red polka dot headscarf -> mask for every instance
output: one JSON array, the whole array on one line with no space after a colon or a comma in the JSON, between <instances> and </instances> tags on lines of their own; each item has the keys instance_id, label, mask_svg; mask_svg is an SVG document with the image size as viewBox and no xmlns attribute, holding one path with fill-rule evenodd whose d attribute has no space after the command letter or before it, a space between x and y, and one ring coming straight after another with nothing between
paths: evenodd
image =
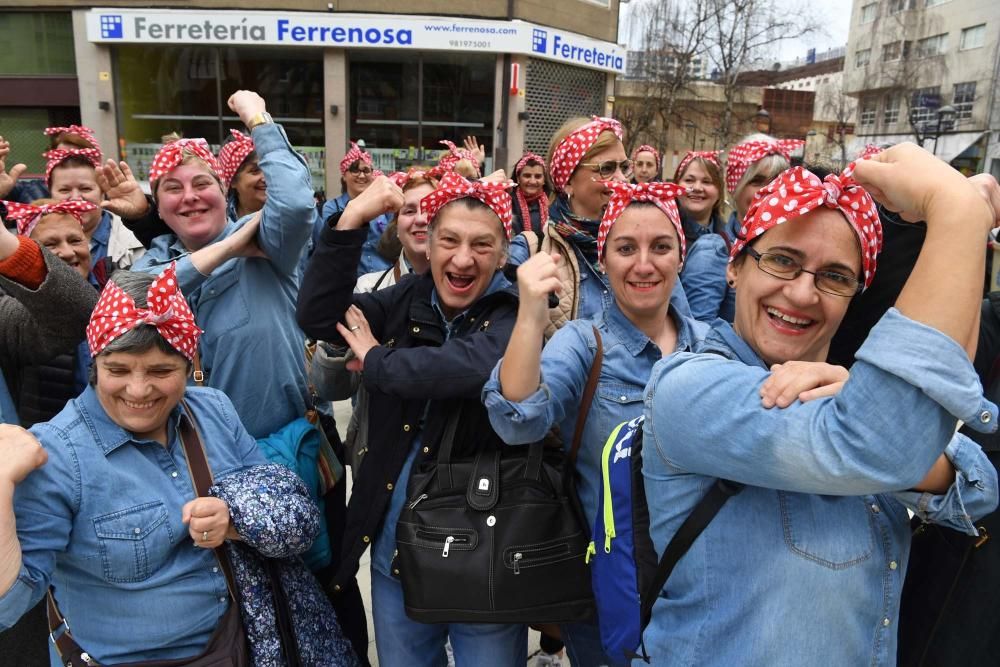
<instances>
[{"instance_id":1,"label":"red polka dot headscarf","mask_svg":"<svg viewBox=\"0 0 1000 667\"><path fill-rule=\"evenodd\" d=\"M653 154L657 172L659 174L661 163L661 156L658 150L651 146L646 144L643 144L634 149L631 156L633 163L637 158L638 154L642 152L649 152Z\"/></svg>"},{"instance_id":2,"label":"red polka dot headscarf","mask_svg":"<svg viewBox=\"0 0 1000 667\"><path fill-rule=\"evenodd\" d=\"M405 172L392 172L386 177L401 189L405 190L408 184L412 181L420 179L434 186L440 178L443 171L436 167L429 169L418 167L413 167Z\"/></svg>"},{"instance_id":3,"label":"red polka dot headscarf","mask_svg":"<svg viewBox=\"0 0 1000 667\"><path fill-rule=\"evenodd\" d=\"M162 337L175 349L189 360L193 361L202 331L196 325L194 316L177 283L175 261L157 277L147 290L147 305L145 309L137 307L133 298L112 281L107 283L95 307L86 331L88 343L92 357L96 357L114 340L142 324L154 326Z\"/></svg>"},{"instance_id":4,"label":"red polka dot headscarf","mask_svg":"<svg viewBox=\"0 0 1000 667\"><path fill-rule=\"evenodd\" d=\"M82 159L89 163L96 169L100 167L102 156L99 150L91 148L85 149L55 149L47 151L42 155L47 159L45 176L46 182L51 186L51 177L52 171L66 160L72 157L77 157Z\"/></svg>"},{"instance_id":5,"label":"red polka dot headscarf","mask_svg":"<svg viewBox=\"0 0 1000 667\"><path fill-rule=\"evenodd\" d=\"M543 188L529 199L524 193L521 187L516 187L515 193L518 209L522 222L525 231L532 231L532 226L529 202L538 200L539 222L543 228L548 221L549 205L549 200ZM515 182L529 162L533 162L541 166L544 174L546 167L545 159L531 152L526 152L516 164L514 168Z\"/></svg>"},{"instance_id":6,"label":"red polka dot headscarf","mask_svg":"<svg viewBox=\"0 0 1000 667\"><path fill-rule=\"evenodd\" d=\"M186 156L194 156L204 161L214 175L218 176L221 169L216 157L212 153L206 140L202 138L183 138L163 145L155 156L149 170L149 180L152 185L162 177L169 173L181 163Z\"/></svg>"},{"instance_id":7,"label":"red polka dot headscarf","mask_svg":"<svg viewBox=\"0 0 1000 667\"><path fill-rule=\"evenodd\" d=\"M653 203L666 215L676 230L680 245L680 254L682 261L686 253L686 240L675 198L687 192L686 188L673 183L657 182L635 184L613 181L607 186L612 192L599 226L597 241L598 257L602 257L605 242L612 226L631 203L637 201Z\"/></svg>"},{"instance_id":8,"label":"red polka dot headscarf","mask_svg":"<svg viewBox=\"0 0 1000 667\"><path fill-rule=\"evenodd\" d=\"M66 214L71 215L83 226L83 215L98 208L95 204L81 200L67 200L55 203L46 204L39 206L9 201L1 202L6 206L8 219L16 221L18 234L25 236L29 236L44 216L51 214Z\"/></svg>"},{"instance_id":9,"label":"red polka dot headscarf","mask_svg":"<svg viewBox=\"0 0 1000 667\"><path fill-rule=\"evenodd\" d=\"M351 165L359 161L371 167L373 166L371 155L359 147L357 143L352 141L350 144L350 149L340 161L339 166L341 175L344 176L348 171ZM373 173L373 178L376 176Z\"/></svg>"},{"instance_id":10,"label":"red polka dot headscarf","mask_svg":"<svg viewBox=\"0 0 1000 667\"><path fill-rule=\"evenodd\" d=\"M454 172L447 172L442 177L436 189L421 200L420 205L428 220L433 220L442 207L453 201L468 197L476 198L488 206L499 218L503 226L508 241L511 236L512 214L512 202L508 190L515 185L512 181L494 182L470 181Z\"/></svg>"},{"instance_id":11,"label":"red polka dot headscarf","mask_svg":"<svg viewBox=\"0 0 1000 667\"><path fill-rule=\"evenodd\" d=\"M721 165L718 158L722 151L688 151L678 165L673 180L677 181L681 178L688 165L694 160L699 158L713 164L721 170Z\"/></svg>"},{"instance_id":12,"label":"red polka dot headscarf","mask_svg":"<svg viewBox=\"0 0 1000 667\"><path fill-rule=\"evenodd\" d=\"M68 126L46 127L43 133L47 136L54 137L65 134L75 135L84 141L101 154L101 147L94 134L94 131L88 127L76 124Z\"/></svg>"},{"instance_id":13,"label":"red polka dot headscarf","mask_svg":"<svg viewBox=\"0 0 1000 667\"><path fill-rule=\"evenodd\" d=\"M448 150L441 157L438 164L444 171L453 171L457 163L464 159L469 161L475 169L477 174L481 173L479 159L474 153L466 149L457 147L454 143L448 140L442 140L438 143L445 145Z\"/></svg>"},{"instance_id":14,"label":"red polka dot headscarf","mask_svg":"<svg viewBox=\"0 0 1000 667\"><path fill-rule=\"evenodd\" d=\"M790 162L792 152L805 145L804 140L790 139L770 139L763 141L750 141L739 144L730 149L727 156L726 175L726 188L731 193L735 193L736 188L743 176L752 165L768 155L780 155Z\"/></svg>"},{"instance_id":15,"label":"red polka dot headscarf","mask_svg":"<svg viewBox=\"0 0 1000 667\"><path fill-rule=\"evenodd\" d=\"M233 140L225 144L220 148L218 156L219 167L219 175L227 189L231 181L245 160L256 149L252 138L236 130L231 130Z\"/></svg>"},{"instance_id":16,"label":"red polka dot headscarf","mask_svg":"<svg viewBox=\"0 0 1000 667\"><path fill-rule=\"evenodd\" d=\"M870 195L853 178L855 163L851 163L842 174L830 174L822 181L815 175L802 167L791 168L781 173L769 184L757 192L744 219L738 235L731 248L730 261L736 258L750 242L775 226L800 217L822 206L841 212L854 230L858 238L861 250L864 288L868 288L875 274L877 257L882 247L882 227L875 203Z\"/></svg>"},{"instance_id":17,"label":"red polka dot headscarf","mask_svg":"<svg viewBox=\"0 0 1000 667\"><path fill-rule=\"evenodd\" d=\"M611 118L594 116L592 120L571 133L559 143L554 150L551 158L550 173L554 186L558 192L563 192L571 177L585 155L595 143L602 132L612 132L621 141L624 135L623 129L620 122Z\"/></svg>"}]
</instances>

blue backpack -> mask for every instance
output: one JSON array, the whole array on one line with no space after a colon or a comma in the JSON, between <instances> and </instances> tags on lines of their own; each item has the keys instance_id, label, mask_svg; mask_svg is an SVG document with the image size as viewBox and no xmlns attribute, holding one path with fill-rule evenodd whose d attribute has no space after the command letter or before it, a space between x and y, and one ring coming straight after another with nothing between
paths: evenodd
<instances>
[{"instance_id":1,"label":"blue backpack","mask_svg":"<svg viewBox=\"0 0 1000 667\"><path fill-rule=\"evenodd\" d=\"M652 609L673 568L729 498L742 490L743 485L719 479L710 489L682 524L658 561L649 532L649 517L642 472L642 432L644 417L640 416L616 427L606 442L602 455L602 490L598 497L598 508L587 557L590 567L602 643L605 653L619 664L629 664L635 657L650 662L642 637L652 615Z\"/></svg>"}]
</instances>

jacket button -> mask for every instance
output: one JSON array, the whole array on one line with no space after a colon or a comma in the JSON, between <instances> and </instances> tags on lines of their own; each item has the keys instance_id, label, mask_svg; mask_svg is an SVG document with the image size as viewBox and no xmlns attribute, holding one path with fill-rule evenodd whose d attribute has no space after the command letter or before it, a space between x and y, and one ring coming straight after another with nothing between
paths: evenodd
<instances>
[{"instance_id":1,"label":"jacket button","mask_svg":"<svg viewBox=\"0 0 1000 667\"><path fill-rule=\"evenodd\" d=\"M891 620L888 618L884 618L882 622L883 627L887 627L891 624Z\"/></svg>"},{"instance_id":2,"label":"jacket button","mask_svg":"<svg viewBox=\"0 0 1000 667\"><path fill-rule=\"evenodd\" d=\"M420 328L419 326L415 326L410 330L415 334L420 332Z\"/></svg>"},{"instance_id":3,"label":"jacket button","mask_svg":"<svg viewBox=\"0 0 1000 667\"><path fill-rule=\"evenodd\" d=\"M394 568L393 570L393 574L396 576L399 576L400 572L399 570Z\"/></svg>"},{"instance_id":4,"label":"jacket button","mask_svg":"<svg viewBox=\"0 0 1000 667\"><path fill-rule=\"evenodd\" d=\"M425 454L429 453L430 450L429 447L425 446L422 450Z\"/></svg>"},{"instance_id":5,"label":"jacket button","mask_svg":"<svg viewBox=\"0 0 1000 667\"><path fill-rule=\"evenodd\" d=\"M890 561L889 566L890 570L896 570L898 567L898 563L895 561Z\"/></svg>"},{"instance_id":6,"label":"jacket button","mask_svg":"<svg viewBox=\"0 0 1000 667\"><path fill-rule=\"evenodd\" d=\"M980 414L980 421L985 424L990 423L992 417L989 411L985 410Z\"/></svg>"},{"instance_id":7,"label":"jacket button","mask_svg":"<svg viewBox=\"0 0 1000 667\"><path fill-rule=\"evenodd\" d=\"M339 592L341 591L341 587L338 583L338 585L334 585L334 587L333 587L335 592Z\"/></svg>"},{"instance_id":8,"label":"jacket button","mask_svg":"<svg viewBox=\"0 0 1000 667\"><path fill-rule=\"evenodd\" d=\"M366 535L362 539L365 544L370 543L370 537Z\"/></svg>"},{"instance_id":9,"label":"jacket button","mask_svg":"<svg viewBox=\"0 0 1000 667\"><path fill-rule=\"evenodd\" d=\"M389 482L391 483L387 483L386 488L391 491L394 487L393 483Z\"/></svg>"},{"instance_id":10,"label":"jacket button","mask_svg":"<svg viewBox=\"0 0 1000 667\"><path fill-rule=\"evenodd\" d=\"M409 424L405 424L403 425L403 429L405 432L409 432L411 429L410 425Z\"/></svg>"}]
</instances>

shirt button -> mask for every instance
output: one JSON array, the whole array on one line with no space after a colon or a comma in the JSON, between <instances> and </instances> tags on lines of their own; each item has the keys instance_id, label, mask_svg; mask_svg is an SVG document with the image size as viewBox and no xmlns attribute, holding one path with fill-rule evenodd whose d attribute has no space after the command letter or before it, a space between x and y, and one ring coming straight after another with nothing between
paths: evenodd
<instances>
[{"instance_id":1,"label":"shirt button","mask_svg":"<svg viewBox=\"0 0 1000 667\"><path fill-rule=\"evenodd\" d=\"M174 478L178 477L178 473L177 471L173 471L172 473L171 471L171 477Z\"/></svg>"},{"instance_id":2,"label":"shirt button","mask_svg":"<svg viewBox=\"0 0 1000 667\"><path fill-rule=\"evenodd\" d=\"M218 567L213 567L212 570L213 573L218 573L219 569Z\"/></svg>"},{"instance_id":3,"label":"shirt button","mask_svg":"<svg viewBox=\"0 0 1000 667\"><path fill-rule=\"evenodd\" d=\"M364 543L370 543L370 537L366 535L362 538Z\"/></svg>"},{"instance_id":4,"label":"shirt button","mask_svg":"<svg viewBox=\"0 0 1000 667\"><path fill-rule=\"evenodd\" d=\"M386 487L388 491L389 490L393 490L394 486L392 483L387 483Z\"/></svg>"},{"instance_id":5,"label":"shirt button","mask_svg":"<svg viewBox=\"0 0 1000 667\"><path fill-rule=\"evenodd\" d=\"M624 402L628 399L627 398L625 395L623 395L619 397L622 402Z\"/></svg>"},{"instance_id":6,"label":"shirt button","mask_svg":"<svg viewBox=\"0 0 1000 667\"><path fill-rule=\"evenodd\" d=\"M887 617L883 619L882 624L885 628L886 627L890 626L891 622L889 618L887 618Z\"/></svg>"},{"instance_id":7,"label":"shirt button","mask_svg":"<svg viewBox=\"0 0 1000 667\"><path fill-rule=\"evenodd\" d=\"M226 597L222 596L224 597L220 597L219 600L220 603L225 603L226 601Z\"/></svg>"},{"instance_id":8,"label":"shirt button","mask_svg":"<svg viewBox=\"0 0 1000 667\"><path fill-rule=\"evenodd\" d=\"M408 424L404 424L403 427L404 432L409 432L411 429L410 425Z\"/></svg>"},{"instance_id":9,"label":"shirt button","mask_svg":"<svg viewBox=\"0 0 1000 667\"><path fill-rule=\"evenodd\" d=\"M984 409L980 416L980 421L985 424L991 423L992 416L990 412Z\"/></svg>"},{"instance_id":10,"label":"shirt button","mask_svg":"<svg viewBox=\"0 0 1000 667\"><path fill-rule=\"evenodd\" d=\"M880 510L877 504L874 503L870 505L872 512L876 514L880 512Z\"/></svg>"},{"instance_id":11,"label":"shirt button","mask_svg":"<svg viewBox=\"0 0 1000 667\"><path fill-rule=\"evenodd\" d=\"M139 534L141 533L141 529L137 527L135 528L134 529L134 534L138 535Z\"/></svg>"},{"instance_id":12,"label":"shirt button","mask_svg":"<svg viewBox=\"0 0 1000 667\"><path fill-rule=\"evenodd\" d=\"M889 566L890 570L896 570L898 567L898 563L895 561L890 561Z\"/></svg>"}]
</instances>

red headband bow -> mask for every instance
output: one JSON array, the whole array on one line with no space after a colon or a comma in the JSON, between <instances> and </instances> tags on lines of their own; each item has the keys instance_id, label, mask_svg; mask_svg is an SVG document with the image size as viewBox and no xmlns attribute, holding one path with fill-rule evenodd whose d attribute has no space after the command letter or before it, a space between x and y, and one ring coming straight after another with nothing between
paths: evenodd
<instances>
[{"instance_id":1,"label":"red headband bow","mask_svg":"<svg viewBox=\"0 0 1000 667\"><path fill-rule=\"evenodd\" d=\"M624 132L620 122L611 118L593 116L592 120L570 134L560 142L553 152L551 160L550 171L554 186L558 192L563 192L573 173L587 152L594 144L602 132L609 131L615 134L619 141L623 140Z\"/></svg>"},{"instance_id":2,"label":"red headband bow","mask_svg":"<svg viewBox=\"0 0 1000 667\"><path fill-rule=\"evenodd\" d=\"M46 182L51 185L51 174L54 168L58 167L62 162L71 157L78 157L93 165L95 169L100 168L102 156L99 150L92 148L85 149L55 149L47 151L42 155L47 159L46 168Z\"/></svg>"},{"instance_id":3,"label":"red headband bow","mask_svg":"<svg viewBox=\"0 0 1000 667\"><path fill-rule=\"evenodd\" d=\"M730 261L736 258L751 241L777 225L802 216L822 206L840 211L851 225L859 239L865 288L869 286L875 274L877 256L882 247L882 228L875 203L869 194L852 177L855 163L851 163L840 175L830 174L822 182L818 177L802 167L796 167L785 171L757 193L744 219L740 232L731 249Z\"/></svg>"},{"instance_id":4,"label":"red headband bow","mask_svg":"<svg viewBox=\"0 0 1000 667\"><path fill-rule=\"evenodd\" d=\"M656 166L657 172L659 172L661 161L661 156L658 150L651 146L646 144L643 144L634 149L632 153L631 158L634 162L637 156L641 152L650 152L653 154Z\"/></svg>"},{"instance_id":5,"label":"red headband bow","mask_svg":"<svg viewBox=\"0 0 1000 667\"><path fill-rule=\"evenodd\" d=\"M106 285L95 307L86 331L88 343L92 357L97 357L112 341L142 324L155 326L160 335L175 349L190 361L194 359L201 331L195 323L194 315L179 288L176 277L176 263L172 263L153 282L147 290L147 309L138 308L133 299L112 281Z\"/></svg>"},{"instance_id":6,"label":"red headband bow","mask_svg":"<svg viewBox=\"0 0 1000 667\"><path fill-rule=\"evenodd\" d=\"M734 193L738 184L751 165L768 155L780 155L790 162L792 152L805 145L805 140L787 139L773 140L763 141L751 141L739 144L730 149L727 157L726 178L726 185L729 192Z\"/></svg>"},{"instance_id":7,"label":"red headband bow","mask_svg":"<svg viewBox=\"0 0 1000 667\"><path fill-rule=\"evenodd\" d=\"M155 182L178 166L186 155L194 155L207 163L213 174L218 175L221 169L217 160L211 151L206 140L202 138L184 138L163 145L155 156L149 170L148 178L151 184Z\"/></svg>"},{"instance_id":8,"label":"red headband bow","mask_svg":"<svg viewBox=\"0 0 1000 667\"><path fill-rule=\"evenodd\" d=\"M687 192L687 188L672 183L654 182L635 184L613 181L606 185L612 192L610 199L602 217L598 231L597 244L599 258L603 257L604 245L611 228L629 205L635 201L649 202L655 204L668 218L676 230L680 245L680 253L682 260L686 253L686 242L675 198Z\"/></svg>"},{"instance_id":9,"label":"red headband bow","mask_svg":"<svg viewBox=\"0 0 1000 667\"><path fill-rule=\"evenodd\" d=\"M219 175L227 189L229 184L249 154L255 150L255 145L252 138L236 130L230 130L234 139L220 148L218 156L219 168Z\"/></svg>"},{"instance_id":10,"label":"red headband bow","mask_svg":"<svg viewBox=\"0 0 1000 667\"><path fill-rule=\"evenodd\" d=\"M541 165L544 171L546 167L546 162L542 157L530 152L526 152L515 165L513 172L516 178L527 164L529 162L534 161Z\"/></svg>"},{"instance_id":11,"label":"red headband bow","mask_svg":"<svg viewBox=\"0 0 1000 667\"><path fill-rule=\"evenodd\" d=\"M81 200L66 200L60 202L38 206L9 201L1 202L6 206L9 219L17 221L18 235L29 236L44 216L51 214L67 214L72 216L83 225L82 214L98 209L95 204Z\"/></svg>"},{"instance_id":12,"label":"red headband bow","mask_svg":"<svg viewBox=\"0 0 1000 667\"><path fill-rule=\"evenodd\" d=\"M679 163L675 173L674 180L677 181L680 179L686 168L692 161L699 158L711 163L721 169L719 158L721 151L688 151Z\"/></svg>"},{"instance_id":13,"label":"red headband bow","mask_svg":"<svg viewBox=\"0 0 1000 667\"><path fill-rule=\"evenodd\" d=\"M448 140L442 140L438 142L448 147L448 151L440 158L438 165L445 171L452 171L460 160L465 159L471 162L477 173L480 173L480 163L478 157L472 152L466 149L457 147L454 143Z\"/></svg>"},{"instance_id":14,"label":"red headband bow","mask_svg":"<svg viewBox=\"0 0 1000 667\"><path fill-rule=\"evenodd\" d=\"M369 153L362 150L357 143L352 141L350 145L350 149L345 155L340 162L340 172L342 176L346 174L352 164L359 160L370 167L372 166L372 159Z\"/></svg>"},{"instance_id":15,"label":"red headband bow","mask_svg":"<svg viewBox=\"0 0 1000 667\"><path fill-rule=\"evenodd\" d=\"M89 127L78 125L72 125L63 127L49 127L44 130L45 136L58 136L62 134L69 134L78 136L85 141L100 154L101 152L101 147L94 134L94 131Z\"/></svg>"},{"instance_id":16,"label":"red headband bow","mask_svg":"<svg viewBox=\"0 0 1000 667\"><path fill-rule=\"evenodd\" d=\"M432 220L443 206L452 201L463 198L472 197L482 201L499 217L509 241L511 235L512 203L508 190L515 185L512 181L496 182L470 181L453 172L448 172L443 175L437 188L421 200L421 209L426 215L428 220Z\"/></svg>"},{"instance_id":17,"label":"red headband bow","mask_svg":"<svg viewBox=\"0 0 1000 667\"><path fill-rule=\"evenodd\" d=\"M393 172L387 176L389 180L402 189L404 189L411 180L420 178L437 180L441 178L443 171L436 167L430 169L426 169L414 167L405 172Z\"/></svg>"}]
</instances>

